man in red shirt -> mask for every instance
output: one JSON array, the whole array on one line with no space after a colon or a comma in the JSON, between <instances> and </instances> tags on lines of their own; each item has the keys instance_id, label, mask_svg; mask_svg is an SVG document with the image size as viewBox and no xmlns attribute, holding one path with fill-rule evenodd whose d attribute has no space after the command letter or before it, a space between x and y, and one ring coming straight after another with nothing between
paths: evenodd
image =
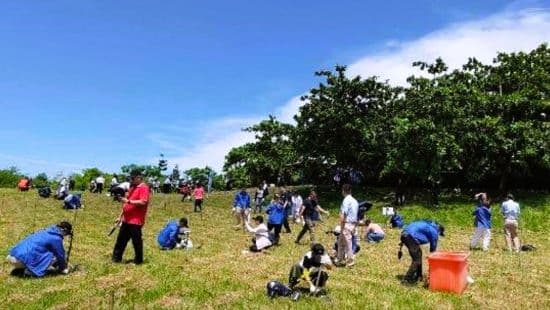
<instances>
[{"instance_id":1,"label":"man in red shirt","mask_svg":"<svg viewBox=\"0 0 550 310\"><path fill-rule=\"evenodd\" d=\"M131 171L131 186L126 198L124 197L119 200L123 203L122 215L120 219L121 225L113 252L112 259L113 262L121 262L124 251L129 240L131 239L134 248L135 256L133 262L140 265L143 261L143 251L142 228L144 224L149 200L150 189L143 181L142 171L136 170Z\"/></svg>"}]
</instances>

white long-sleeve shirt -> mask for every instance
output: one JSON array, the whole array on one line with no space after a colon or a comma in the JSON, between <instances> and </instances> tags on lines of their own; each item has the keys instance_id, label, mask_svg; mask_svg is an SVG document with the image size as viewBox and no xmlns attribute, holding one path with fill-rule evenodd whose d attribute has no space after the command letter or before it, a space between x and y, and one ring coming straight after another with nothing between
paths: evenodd
<instances>
[{"instance_id":1,"label":"white long-sleeve shirt","mask_svg":"<svg viewBox=\"0 0 550 310\"><path fill-rule=\"evenodd\" d=\"M264 224L263 223L254 228L250 226L249 222L245 222L245 224L247 231L255 235L256 242L256 246L259 250L272 245L271 241L269 239L269 231L266 225Z\"/></svg>"}]
</instances>

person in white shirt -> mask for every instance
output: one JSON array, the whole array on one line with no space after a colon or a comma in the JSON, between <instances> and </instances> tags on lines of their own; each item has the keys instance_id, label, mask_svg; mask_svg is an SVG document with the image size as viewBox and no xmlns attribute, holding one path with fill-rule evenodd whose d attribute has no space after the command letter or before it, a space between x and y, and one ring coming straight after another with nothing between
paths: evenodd
<instances>
[{"instance_id":1,"label":"person in white shirt","mask_svg":"<svg viewBox=\"0 0 550 310\"><path fill-rule=\"evenodd\" d=\"M300 211L303 204L303 200L299 193L295 191L292 195L292 216L294 220L294 222L299 223L300 223Z\"/></svg>"},{"instance_id":2,"label":"person in white shirt","mask_svg":"<svg viewBox=\"0 0 550 310\"><path fill-rule=\"evenodd\" d=\"M118 185L118 182L116 174L115 176L114 174L111 180L111 187L114 186Z\"/></svg>"},{"instance_id":3,"label":"person in white shirt","mask_svg":"<svg viewBox=\"0 0 550 310\"><path fill-rule=\"evenodd\" d=\"M97 185L96 192L97 192L101 194L102 193L105 181L105 178L101 175L96 178L96 187Z\"/></svg>"},{"instance_id":4,"label":"person in white shirt","mask_svg":"<svg viewBox=\"0 0 550 310\"><path fill-rule=\"evenodd\" d=\"M254 217L254 220L256 227L251 227L248 221L245 221L245 227L248 232L254 234L254 238L252 240L252 244L250 247L250 252L260 252L265 249L271 246L273 244L269 238L269 231L267 227L263 222L264 221L262 216L258 215L258 216Z\"/></svg>"},{"instance_id":5,"label":"person in white shirt","mask_svg":"<svg viewBox=\"0 0 550 310\"><path fill-rule=\"evenodd\" d=\"M514 198L512 194L508 194L506 201L503 202L501 206L501 211L504 218L504 229L506 242L509 250L512 251L519 252L521 247L519 238L518 233L518 222L520 214L520 207L518 203L513 200Z\"/></svg>"},{"instance_id":6,"label":"person in white shirt","mask_svg":"<svg viewBox=\"0 0 550 310\"><path fill-rule=\"evenodd\" d=\"M340 236L338 247L338 253L337 257L339 263L345 263L346 267L350 267L355 264L352 243L352 239L357 225L358 203L356 199L351 196L351 184L344 184L342 187L342 195L345 197L342 203L340 211L340 227L342 228L342 232Z\"/></svg>"}]
</instances>

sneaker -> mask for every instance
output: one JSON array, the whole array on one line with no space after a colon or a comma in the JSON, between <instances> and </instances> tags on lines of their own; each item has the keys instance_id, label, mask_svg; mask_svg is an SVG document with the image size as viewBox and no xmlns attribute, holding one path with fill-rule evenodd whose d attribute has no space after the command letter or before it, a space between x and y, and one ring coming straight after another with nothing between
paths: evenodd
<instances>
[{"instance_id":1,"label":"sneaker","mask_svg":"<svg viewBox=\"0 0 550 310\"><path fill-rule=\"evenodd\" d=\"M300 292L296 291L294 291L291 295L291 300L294 301L298 301L298 300L300 297L301 296Z\"/></svg>"},{"instance_id":2,"label":"sneaker","mask_svg":"<svg viewBox=\"0 0 550 310\"><path fill-rule=\"evenodd\" d=\"M347 262L345 266L349 268L350 267L354 266L355 265L355 261L353 260L351 260Z\"/></svg>"}]
</instances>

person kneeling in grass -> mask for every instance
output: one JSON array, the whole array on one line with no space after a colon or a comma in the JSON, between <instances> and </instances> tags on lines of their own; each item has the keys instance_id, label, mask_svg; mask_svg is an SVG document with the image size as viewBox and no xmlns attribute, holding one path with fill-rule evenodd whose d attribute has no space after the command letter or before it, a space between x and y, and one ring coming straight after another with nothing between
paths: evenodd
<instances>
[{"instance_id":1,"label":"person kneeling in grass","mask_svg":"<svg viewBox=\"0 0 550 310\"><path fill-rule=\"evenodd\" d=\"M384 239L385 235L384 231L383 230L379 224L373 223L371 219L367 219L365 222L366 229L365 240L366 240L370 243L377 243Z\"/></svg>"},{"instance_id":2,"label":"person kneeling in grass","mask_svg":"<svg viewBox=\"0 0 550 310\"><path fill-rule=\"evenodd\" d=\"M272 243L269 237L269 231L266 225L263 223L264 221L262 216L258 215L253 219L255 223L256 227L251 227L248 221L245 222L245 226L246 230L254 235L252 240L252 244L249 249L252 252L260 252L265 249L271 246Z\"/></svg>"},{"instance_id":3,"label":"person kneeling in grass","mask_svg":"<svg viewBox=\"0 0 550 310\"><path fill-rule=\"evenodd\" d=\"M189 238L190 230L188 226L188 221L186 217L179 219L179 223L174 220L167 223L167 224L161 231L158 236L157 240L159 245L163 250L167 250L176 248L180 248L189 249L193 247L191 240Z\"/></svg>"},{"instance_id":4,"label":"person kneeling in grass","mask_svg":"<svg viewBox=\"0 0 550 310\"><path fill-rule=\"evenodd\" d=\"M413 221L405 227L401 234L401 246L405 245L407 248L411 257L411 264L402 282L415 283L419 280L422 280L422 253L420 245L429 244L430 246L430 252L435 252L437 248L438 238L440 236L444 236L444 227L439 223L429 220ZM402 253L400 248L398 254L398 258L401 258Z\"/></svg>"},{"instance_id":5,"label":"person kneeling in grass","mask_svg":"<svg viewBox=\"0 0 550 310\"><path fill-rule=\"evenodd\" d=\"M325 285L328 279L328 275L326 271L322 270L323 268L332 269L332 261L322 245L318 243L316 243L311 246L311 251L307 252L301 260L291 268L289 276L289 286L292 290L301 280L305 280L308 284L311 293L318 294Z\"/></svg>"},{"instance_id":6,"label":"person kneeling in grass","mask_svg":"<svg viewBox=\"0 0 550 310\"><path fill-rule=\"evenodd\" d=\"M49 272L68 274L69 270L66 261L66 256L63 244L63 240L65 236L72 235L72 225L68 222L64 221L32 234L21 241L12 249L7 257L8 262L14 267L13 273L17 270L24 270L24 274L29 276L42 277Z\"/></svg>"}]
</instances>

